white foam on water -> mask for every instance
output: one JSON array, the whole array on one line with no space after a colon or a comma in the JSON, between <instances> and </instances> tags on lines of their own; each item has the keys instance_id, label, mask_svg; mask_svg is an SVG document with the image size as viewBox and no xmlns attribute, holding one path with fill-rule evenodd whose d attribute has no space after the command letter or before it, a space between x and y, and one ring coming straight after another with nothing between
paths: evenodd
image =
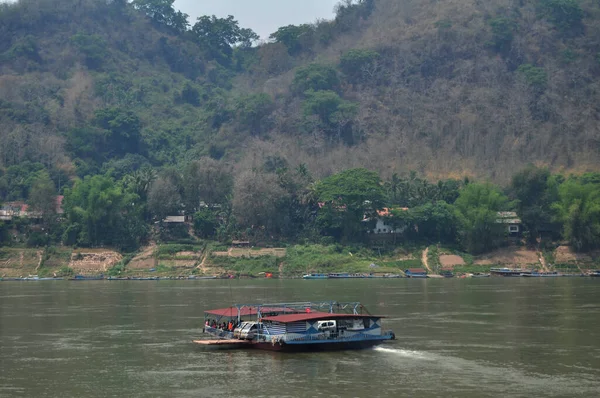
<instances>
[{"instance_id":1,"label":"white foam on water","mask_svg":"<svg viewBox=\"0 0 600 398\"><path fill-rule=\"evenodd\" d=\"M376 351L388 353L398 355L407 358L423 360L430 361L434 361L435 359L433 355L424 352L418 351L399 349L381 347L377 347L373 349Z\"/></svg>"}]
</instances>

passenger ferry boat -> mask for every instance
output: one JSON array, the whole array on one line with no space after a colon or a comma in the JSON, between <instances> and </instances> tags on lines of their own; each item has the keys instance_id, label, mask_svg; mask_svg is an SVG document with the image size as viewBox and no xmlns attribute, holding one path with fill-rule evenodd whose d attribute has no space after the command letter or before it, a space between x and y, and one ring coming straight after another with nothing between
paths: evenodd
<instances>
[{"instance_id":1,"label":"passenger ferry boat","mask_svg":"<svg viewBox=\"0 0 600 398\"><path fill-rule=\"evenodd\" d=\"M232 348L256 348L265 350L299 352L369 348L396 338L392 331L382 329L382 316L371 315L360 302L345 303L330 301L314 303L310 302L298 303L263 304L237 304L227 308L205 311L205 321L204 332L217 339L215 340L194 340L196 344L228 346Z\"/></svg>"}]
</instances>

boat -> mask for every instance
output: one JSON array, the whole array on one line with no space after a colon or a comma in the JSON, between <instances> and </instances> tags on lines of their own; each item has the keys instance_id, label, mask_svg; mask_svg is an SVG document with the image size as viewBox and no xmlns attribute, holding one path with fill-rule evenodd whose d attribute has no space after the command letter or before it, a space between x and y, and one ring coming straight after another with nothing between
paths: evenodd
<instances>
[{"instance_id":1,"label":"boat","mask_svg":"<svg viewBox=\"0 0 600 398\"><path fill-rule=\"evenodd\" d=\"M490 270L491 274L496 276L513 277L517 277L524 276L524 274L526 274L530 273L519 268L515 269L512 269L504 267L505 268L491 268Z\"/></svg>"},{"instance_id":2,"label":"boat","mask_svg":"<svg viewBox=\"0 0 600 398\"><path fill-rule=\"evenodd\" d=\"M335 279L340 279L359 278L367 278L371 277L370 275L360 274L340 273L330 273L329 275L328 273L328 278Z\"/></svg>"},{"instance_id":3,"label":"boat","mask_svg":"<svg viewBox=\"0 0 600 398\"><path fill-rule=\"evenodd\" d=\"M204 317L205 325L203 331L210 336L211 340L193 340L197 344L207 346L217 346L221 348L252 348L275 351L294 352L322 351L369 348L394 339L396 335L391 331L382 328L382 316L370 314L360 302L345 303L333 301L315 303L311 302L267 304L236 304L230 307L205 311Z\"/></svg>"},{"instance_id":4,"label":"boat","mask_svg":"<svg viewBox=\"0 0 600 398\"><path fill-rule=\"evenodd\" d=\"M404 276L399 274L385 274L383 275L371 275L368 277L373 278L404 278Z\"/></svg>"},{"instance_id":5,"label":"boat","mask_svg":"<svg viewBox=\"0 0 600 398\"><path fill-rule=\"evenodd\" d=\"M312 273L311 273L303 276L303 279L328 279L328 274Z\"/></svg>"},{"instance_id":6,"label":"boat","mask_svg":"<svg viewBox=\"0 0 600 398\"><path fill-rule=\"evenodd\" d=\"M595 270L597 271L593 271L588 275L591 277L600 277L600 270Z\"/></svg>"},{"instance_id":7,"label":"boat","mask_svg":"<svg viewBox=\"0 0 600 398\"><path fill-rule=\"evenodd\" d=\"M74 277L67 279L72 281L91 280L103 280L105 276L101 275L96 276L80 275L75 275Z\"/></svg>"},{"instance_id":8,"label":"boat","mask_svg":"<svg viewBox=\"0 0 600 398\"><path fill-rule=\"evenodd\" d=\"M474 278L483 278L490 277L490 274L488 273L474 273L469 277Z\"/></svg>"},{"instance_id":9,"label":"boat","mask_svg":"<svg viewBox=\"0 0 600 398\"><path fill-rule=\"evenodd\" d=\"M406 270L405 269L405 273L406 277L411 278L428 278L428 276L426 270L422 268L411 268Z\"/></svg>"},{"instance_id":10,"label":"boat","mask_svg":"<svg viewBox=\"0 0 600 398\"><path fill-rule=\"evenodd\" d=\"M562 277L563 275L555 271L553 272L540 272L534 271L536 272L524 273L520 276L527 277Z\"/></svg>"}]
</instances>

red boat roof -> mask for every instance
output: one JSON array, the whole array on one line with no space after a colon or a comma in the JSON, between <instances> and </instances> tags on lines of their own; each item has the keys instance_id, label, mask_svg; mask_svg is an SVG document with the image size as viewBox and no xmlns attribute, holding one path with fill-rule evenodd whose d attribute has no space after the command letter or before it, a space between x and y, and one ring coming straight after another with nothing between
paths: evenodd
<instances>
[{"instance_id":1,"label":"red boat roof","mask_svg":"<svg viewBox=\"0 0 600 398\"><path fill-rule=\"evenodd\" d=\"M205 311L205 313L218 316L224 316L231 317L238 316L238 311L237 307L230 307L226 308L209 310ZM299 311L291 308L281 307L261 307L261 313L274 313L272 312L281 313L294 313ZM242 307L239 312L240 316L257 315L257 307Z\"/></svg>"},{"instance_id":2,"label":"red boat roof","mask_svg":"<svg viewBox=\"0 0 600 398\"><path fill-rule=\"evenodd\" d=\"M325 319L348 318L354 319L359 318L383 318L382 316L378 316L365 314L361 315L351 314L334 313L318 312L311 312L309 313L305 313L287 314L267 317L261 318L265 321L271 321L283 323L288 323L301 321L318 320Z\"/></svg>"}]
</instances>

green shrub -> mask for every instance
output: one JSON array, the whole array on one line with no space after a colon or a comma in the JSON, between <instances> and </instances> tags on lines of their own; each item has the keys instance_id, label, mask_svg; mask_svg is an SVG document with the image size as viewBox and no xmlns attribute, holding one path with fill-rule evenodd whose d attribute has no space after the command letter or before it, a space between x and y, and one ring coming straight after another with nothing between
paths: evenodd
<instances>
[{"instance_id":1,"label":"green shrub","mask_svg":"<svg viewBox=\"0 0 600 398\"><path fill-rule=\"evenodd\" d=\"M97 35L90 35L79 33L71 37L71 41L73 44L84 57L86 65L91 69L99 69L102 65L108 54L107 45L103 38Z\"/></svg>"},{"instance_id":2,"label":"green shrub","mask_svg":"<svg viewBox=\"0 0 600 398\"><path fill-rule=\"evenodd\" d=\"M319 91L322 90L338 91L340 83L337 71L332 66L314 63L300 68L297 70L292 85L292 89L297 93L303 93L309 90Z\"/></svg>"},{"instance_id":3,"label":"green shrub","mask_svg":"<svg viewBox=\"0 0 600 398\"><path fill-rule=\"evenodd\" d=\"M524 76L526 82L531 86L540 89L544 89L547 84L547 74L545 70L541 67L536 67L530 64L523 64L518 67L517 71Z\"/></svg>"}]
</instances>

